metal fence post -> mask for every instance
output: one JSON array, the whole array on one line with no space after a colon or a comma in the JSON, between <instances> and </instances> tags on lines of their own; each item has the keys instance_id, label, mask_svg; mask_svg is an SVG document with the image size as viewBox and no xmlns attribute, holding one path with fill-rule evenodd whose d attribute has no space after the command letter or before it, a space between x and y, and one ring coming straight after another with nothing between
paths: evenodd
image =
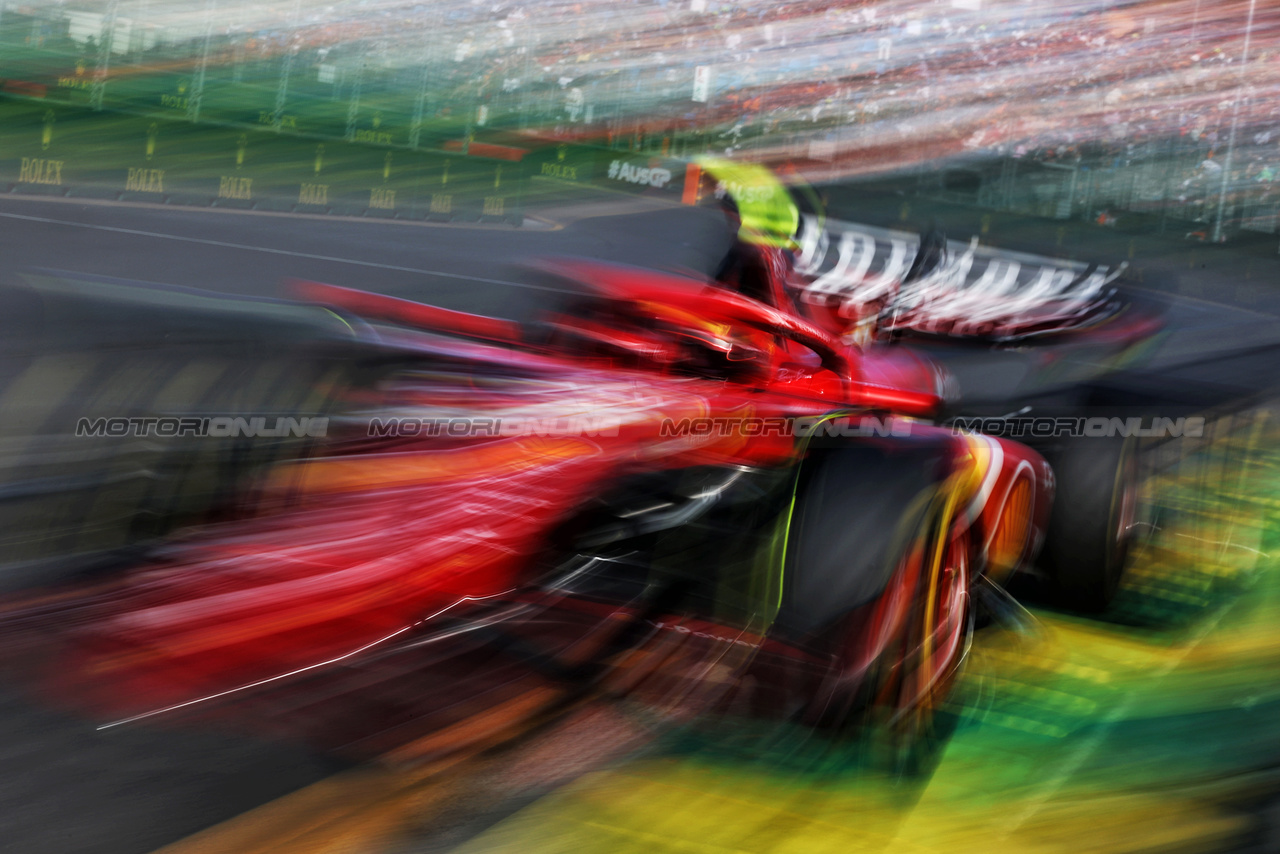
<instances>
[{"instance_id":1,"label":"metal fence post","mask_svg":"<svg viewBox=\"0 0 1280 854\"><path fill-rule=\"evenodd\" d=\"M102 110L114 36L116 18L118 10L118 0L111 0L107 13L103 20L98 48L98 61L90 101L92 108L97 111Z\"/></svg>"}]
</instances>

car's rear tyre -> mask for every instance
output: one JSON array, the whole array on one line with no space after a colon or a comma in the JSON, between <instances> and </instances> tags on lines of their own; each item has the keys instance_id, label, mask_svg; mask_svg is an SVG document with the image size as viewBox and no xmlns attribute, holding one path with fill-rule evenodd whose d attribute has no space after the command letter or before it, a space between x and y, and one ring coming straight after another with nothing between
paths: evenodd
<instances>
[{"instance_id":1,"label":"car's rear tyre","mask_svg":"<svg viewBox=\"0 0 1280 854\"><path fill-rule=\"evenodd\" d=\"M1065 606L1085 612L1102 612L1112 603L1119 589L1134 531L1139 483L1137 442L1130 437L1073 438L1048 455L1057 480L1056 497L1040 562L1049 578L1055 598Z\"/></svg>"}]
</instances>

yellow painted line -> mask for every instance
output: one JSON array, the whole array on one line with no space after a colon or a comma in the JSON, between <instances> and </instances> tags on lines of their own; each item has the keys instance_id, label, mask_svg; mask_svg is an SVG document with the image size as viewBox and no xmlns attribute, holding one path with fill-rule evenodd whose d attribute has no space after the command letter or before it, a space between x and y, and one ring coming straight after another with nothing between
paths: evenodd
<instances>
[{"instance_id":1,"label":"yellow painted line","mask_svg":"<svg viewBox=\"0 0 1280 854\"><path fill-rule=\"evenodd\" d=\"M582 824L587 827L609 836L621 837L629 841L637 842L652 851L668 850L694 852L694 854L755 854L747 849L732 847L724 847L710 843L681 840L636 829L631 829L588 821Z\"/></svg>"},{"instance_id":2,"label":"yellow painted line","mask_svg":"<svg viewBox=\"0 0 1280 854\"><path fill-rule=\"evenodd\" d=\"M1109 684L1114 677L1111 671L1063 660L1056 660L1048 658L1029 659L1026 650L991 648L982 648L977 654L984 660L989 659L994 663L1015 669L1029 667L1037 671L1052 672L1065 676L1099 684Z\"/></svg>"},{"instance_id":3,"label":"yellow painted line","mask_svg":"<svg viewBox=\"0 0 1280 854\"><path fill-rule=\"evenodd\" d=\"M1199 647L1188 654L1186 661L1187 667L1209 669L1226 665L1239 666L1272 666L1280 660L1280 624L1272 626L1259 626L1248 631L1236 632Z\"/></svg>"},{"instance_id":4,"label":"yellow painted line","mask_svg":"<svg viewBox=\"0 0 1280 854\"><path fill-rule=\"evenodd\" d=\"M996 838L1000 820L1008 806L997 801L973 813L964 808L972 805L959 798L947 804L922 801L912 812L909 820L902 825L904 831L887 850L895 851L902 847L933 852L980 851L1042 852L1046 854L1073 854L1086 851L1212 850L1213 844L1244 831L1249 817L1205 807L1185 799L1152 796L1110 795L1053 804L1007 839Z\"/></svg>"},{"instance_id":5,"label":"yellow painted line","mask_svg":"<svg viewBox=\"0 0 1280 854\"><path fill-rule=\"evenodd\" d=\"M594 774L505 821L458 850L458 854L500 851L539 854L573 850L579 852L655 851L724 853L729 852L792 852L810 854L826 851L875 850L924 851L909 845L889 848L904 817L874 785L836 792L763 783L754 775L724 774L661 760L619 771Z\"/></svg>"},{"instance_id":6,"label":"yellow painted line","mask_svg":"<svg viewBox=\"0 0 1280 854\"><path fill-rule=\"evenodd\" d=\"M987 681L998 686L1002 694L1014 698L1024 698L1039 706L1046 707L1057 713L1087 715L1097 710L1098 705L1096 701L1065 692L1026 684L1019 680L996 676L984 676Z\"/></svg>"},{"instance_id":7,"label":"yellow painted line","mask_svg":"<svg viewBox=\"0 0 1280 854\"><path fill-rule=\"evenodd\" d=\"M1148 668L1171 668L1178 665L1206 645L1206 636L1210 628L1217 629L1217 622L1213 621L1192 638L1172 641L1168 646L1157 645L1142 637L1120 634L1113 625L1077 623L1077 618L1055 617L1042 617L1043 622L1050 627L1054 635L1053 644L1063 655L1093 661L1096 670L1098 665L1107 667L1113 677L1140 675ZM1216 637L1208 640L1209 649L1217 643Z\"/></svg>"},{"instance_id":8,"label":"yellow painted line","mask_svg":"<svg viewBox=\"0 0 1280 854\"><path fill-rule=\"evenodd\" d=\"M968 770L969 783L930 787L916 803L894 802L891 781L868 777L842 789L810 784L803 788L761 784L755 776L684 767L675 762L660 760L624 770L591 775L495 826L459 849L458 854L505 852L516 854L557 854L568 849L583 854L612 854L619 851L687 852L694 854L815 854L830 851L940 852L1010 850L1048 854L1075 854L1080 851L1161 850L1168 845L1195 845L1202 850L1245 830L1249 818L1186 798L1144 794L1070 798L1054 802L1000 843L993 839L1008 815L1011 798L984 790L981 776L990 769L976 766Z\"/></svg>"}]
</instances>

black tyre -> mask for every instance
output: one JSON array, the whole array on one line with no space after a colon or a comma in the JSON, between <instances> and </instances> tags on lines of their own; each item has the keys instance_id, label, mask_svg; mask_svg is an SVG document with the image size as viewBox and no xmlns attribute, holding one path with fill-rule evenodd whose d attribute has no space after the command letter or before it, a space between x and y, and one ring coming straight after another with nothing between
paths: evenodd
<instances>
[{"instance_id":1,"label":"black tyre","mask_svg":"<svg viewBox=\"0 0 1280 854\"><path fill-rule=\"evenodd\" d=\"M947 722L939 713L965 657L973 627L969 590L973 571L969 538L955 529L957 511L946 486L947 456L941 446L897 448L850 448L826 455L799 493L787 559L794 586L789 592L789 622L801 621L795 609L803 603L807 615L825 620L816 644L830 655L830 670L802 714L802 719L821 730L857 736L874 763L899 773L915 773L928 767L946 736Z\"/></svg>"},{"instance_id":2,"label":"black tyre","mask_svg":"<svg viewBox=\"0 0 1280 854\"><path fill-rule=\"evenodd\" d=\"M1071 439L1048 455L1058 481L1055 501L1041 558L1042 568L1047 572L1057 599L1070 608L1087 612L1100 612L1109 606L1119 589L1133 533L1139 480L1137 447L1135 440L1121 437Z\"/></svg>"}]
</instances>

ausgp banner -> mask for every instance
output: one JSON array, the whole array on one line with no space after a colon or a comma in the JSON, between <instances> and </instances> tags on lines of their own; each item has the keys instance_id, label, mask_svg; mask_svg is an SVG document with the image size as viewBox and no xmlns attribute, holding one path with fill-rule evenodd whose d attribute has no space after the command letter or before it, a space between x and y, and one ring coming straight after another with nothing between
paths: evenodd
<instances>
[{"instance_id":1,"label":"ausgp banner","mask_svg":"<svg viewBox=\"0 0 1280 854\"><path fill-rule=\"evenodd\" d=\"M590 185L609 189L642 192L682 193L687 165L683 161L636 152L581 145L561 144L538 151L531 159L534 165L529 171L530 176L550 179L576 185Z\"/></svg>"},{"instance_id":2,"label":"ausgp banner","mask_svg":"<svg viewBox=\"0 0 1280 854\"><path fill-rule=\"evenodd\" d=\"M641 191L651 191L655 190L677 194L682 193L685 167L682 162L666 158L619 152L601 152L604 156L599 184L616 189L631 189Z\"/></svg>"}]
</instances>

